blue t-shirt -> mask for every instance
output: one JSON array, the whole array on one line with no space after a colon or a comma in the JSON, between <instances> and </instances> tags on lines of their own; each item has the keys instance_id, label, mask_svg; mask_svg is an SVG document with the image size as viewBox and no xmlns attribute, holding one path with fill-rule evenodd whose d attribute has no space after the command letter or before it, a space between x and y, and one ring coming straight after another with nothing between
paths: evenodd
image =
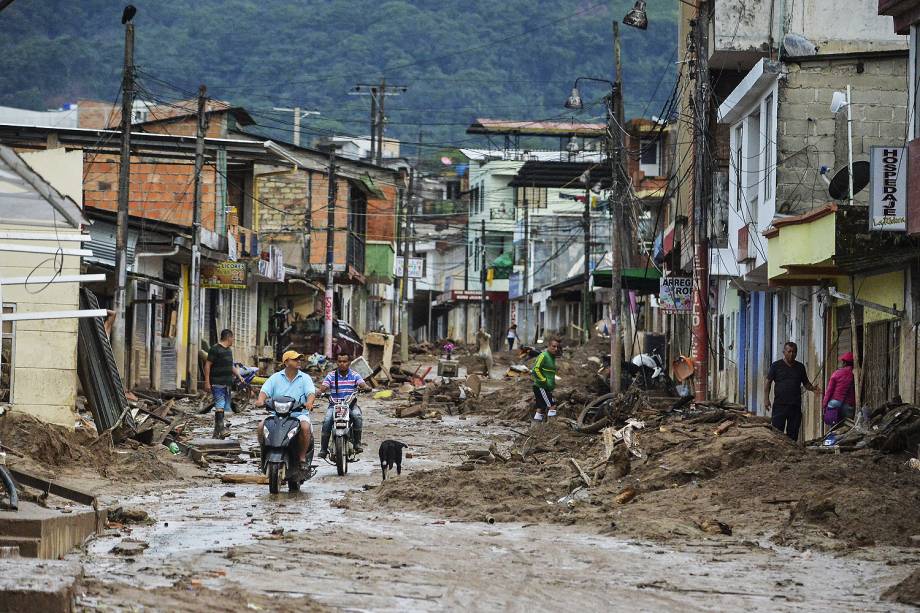
<instances>
[{"instance_id":1,"label":"blue t-shirt","mask_svg":"<svg viewBox=\"0 0 920 613\"><path fill-rule=\"evenodd\" d=\"M289 380L284 370L272 374L261 387L261 391L266 393L268 397L275 398L285 396L293 397L296 401L306 404L308 397L316 394L316 388L311 378L303 372L299 371L293 380Z\"/></svg>"},{"instance_id":2,"label":"blue t-shirt","mask_svg":"<svg viewBox=\"0 0 920 613\"><path fill-rule=\"evenodd\" d=\"M336 369L325 376L323 384L329 388L330 400L330 404L345 399L355 391L358 385L364 383L363 378L350 368L347 374L343 375ZM338 383L336 386L336 378Z\"/></svg>"}]
</instances>

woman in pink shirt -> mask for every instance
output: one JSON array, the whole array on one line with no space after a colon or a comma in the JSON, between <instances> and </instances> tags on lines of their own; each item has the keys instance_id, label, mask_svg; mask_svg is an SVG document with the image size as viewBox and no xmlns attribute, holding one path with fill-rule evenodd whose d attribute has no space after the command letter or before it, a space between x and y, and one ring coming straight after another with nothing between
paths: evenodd
<instances>
[{"instance_id":1,"label":"woman in pink shirt","mask_svg":"<svg viewBox=\"0 0 920 613\"><path fill-rule=\"evenodd\" d=\"M835 424L846 418L853 418L854 414L855 398L855 387L853 370L854 358L852 352L847 352L839 357L843 365L831 375L827 385L823 401L824 407L823 414L825 423L829 425Z\"/></svg>"}]
</instances>

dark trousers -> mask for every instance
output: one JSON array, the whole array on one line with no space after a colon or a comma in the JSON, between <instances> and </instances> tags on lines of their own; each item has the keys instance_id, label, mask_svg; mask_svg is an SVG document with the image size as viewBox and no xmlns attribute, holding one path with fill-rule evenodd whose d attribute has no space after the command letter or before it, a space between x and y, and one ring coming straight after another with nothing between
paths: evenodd
<instances>
[{"instance_id":1,"label":"dark trousers","mask_svg":"<svg viewBox=\"0 0 920 613\"><path fill-rule=\"evenodd\" d=\"M508 338L506 339L508 343L508 350L511 351L513 350L513 346L515 341L515 338L511 337L513 338Z\"/></svg>"},{"instance_id":2,"label":"dark trousers","mask_svg":"<svg viewBox=\"0 0 920 613\"><path fill-rule=\"evenodd\" d=\"M793 441L797 441L802 418L801 406L793 405L773 405L771 422L773 426L780 431L788 435Z\"/></svg>"}]
</instances>

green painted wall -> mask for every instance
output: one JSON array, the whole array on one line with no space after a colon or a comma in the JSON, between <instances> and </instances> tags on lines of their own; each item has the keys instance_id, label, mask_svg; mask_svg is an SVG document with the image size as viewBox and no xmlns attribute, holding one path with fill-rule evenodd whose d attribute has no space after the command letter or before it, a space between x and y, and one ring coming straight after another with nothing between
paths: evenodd
<instances>
[{"instance_id":1,"label":"green painted wall","mask_svg":"<svg viewBox=\"0 0 920 613\"><path fill-rule=\"evenodd\" d=\"M393 276L394 264L394 250L391 244L378 244L366 243L365 264L365 274L368 279L376 278L380 281L391 280Z\"/></svg>"}]
</instances>

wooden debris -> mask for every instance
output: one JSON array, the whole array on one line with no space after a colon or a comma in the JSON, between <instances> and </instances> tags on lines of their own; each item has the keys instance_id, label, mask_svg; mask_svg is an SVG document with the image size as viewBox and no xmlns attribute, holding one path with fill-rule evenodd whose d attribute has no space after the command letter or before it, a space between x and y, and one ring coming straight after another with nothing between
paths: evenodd
<instances>
[{"instance_id":1,"label":"wooden debris","mask_svg":"<svg viewBox=\"0 0 920 613\"><path fill-rule=\"evenodd\" d=\"M243 484L264 485L268 485L268 477L263 474L241 474L225 473L220 475L220 479L222 483L233 484Z\"/></svg>"},{"instance_id":2,"label":"wooden debris","mask_svg":"<svg viewBox=\"0 0 920 613\"><path fill-rule=\"evenodd\" d=\"M573 466L580 477L587 487L591 488L593 485L592 481L582 469L578 463L575 459L570 457L568 460Z\"/></svg>"},{"instance_id":3,"label":"wooden debris","mask_svg":"<svg viewBox=\"0 0 920 613\"><path fill-rule=\"evenodd\" d=\"M408 406L397 407L395 411L395 416L398 418L404 418L417 417L423 414L425 410L424 407L417 405L410 405Z\"/></svg>"},{"instance_id":4,"label":"wooden debris","mask_svg":"<svg viewBox=\"0 0 920 613\"><path fill-rule=\"evenodd\" d=\"M727 420L722 423L713 431L716 436L720 436L726 432L730 428L736 423L732 420Z\"/></svg>"},{"instance_id":5,"label":"wooden debris","mask_svg":"<svg viewBox=\"0 0 920 613\"><path fill-rule=\"evenodd\" d=\"M711 534L717 534L732 535L732 529L729 525L714 519L707 519L699 524L699 528L704 532Z\"/></svg>"},{"instance_id":6,"label":"wooden debris","mask_svg":"<svg viewBox=\"0 0 920 613\"><path fill-rule=\"evenodd\" d=\"M629 502L635 498L638 493L636 489L632 487L628 487L623 490L616 496L614 500L616 504L625 504Z\"/></svg>"}]
</instances>

